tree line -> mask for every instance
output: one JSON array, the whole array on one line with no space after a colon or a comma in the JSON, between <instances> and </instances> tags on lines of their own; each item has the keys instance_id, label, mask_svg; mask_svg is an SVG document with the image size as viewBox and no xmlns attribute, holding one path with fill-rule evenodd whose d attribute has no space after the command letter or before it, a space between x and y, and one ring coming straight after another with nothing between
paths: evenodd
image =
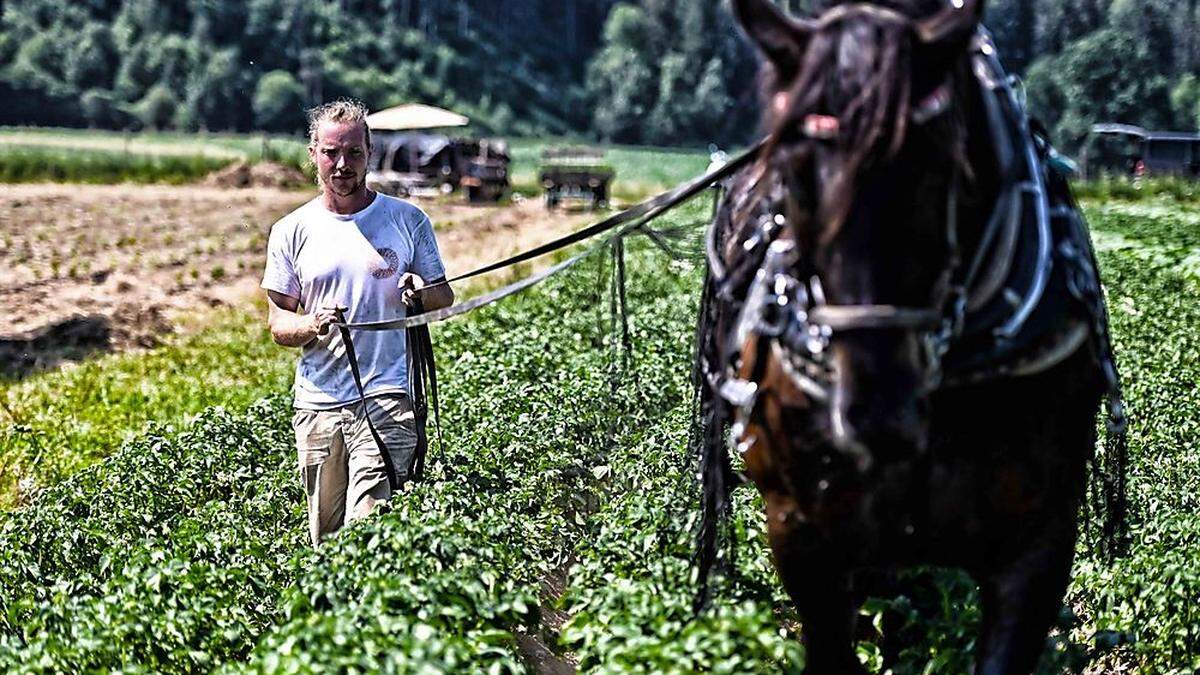
<instances>
[{"instance_id":1,"label":"tree line","mask_svg":"<svg viewBox=\"0 0 1200 675\"><path fill-rule=\"evenodd\" d=\"M1196 130L1200 125L1200 9L1197 0L998 0L993 2L987 18L1009 67L1022 77L1030 109L1047 124L1057 142L1069 148L1077 147L1095 121L1136 124L1153 129Z\"/></svg>"},{"instance_id":2,"label":"tree line","mask_svg":"<svg viewBox=\"0 0 1200 675\"><path fill-rule=\"evenodd\" d=\"M373 108L414 100L452 107L476 118L483 128L512 133L564 133L590 124L582 83L587 59L598 43L601 26L614 0L180 0L168 3L151 0L0 0L0 94L12 104L0 109L0 123L126 128L295 131L303 126L303 108L340 96L356 96Z\"/></svg>"},{"instance_id":3,"label":"tree line","mask_svg":"<svg viewBox=\"0 0 1200 675\"><path fill-rule=\"evenodd\" d=\"M583 134L617 142L667 144L744 141L756 133L755 56L734 25L725 0L185 0L163 4L153 0L0 0L0 94L8 104L0 109L0 123L123 128L295 131L302 128L304 107L339 96L356 96L373 109L411 100L451 107L472 117L484 131L509 134ZM1193 129L1200 125L1200 36L1197 0L991 0L987 17L1008 68L1022 78L1030 106L1069 148L1078 143L1094 121L1117 121L1159 128ZM812 11L828 1L777 0L792 12Z\"/></svg>"}]
</instances>

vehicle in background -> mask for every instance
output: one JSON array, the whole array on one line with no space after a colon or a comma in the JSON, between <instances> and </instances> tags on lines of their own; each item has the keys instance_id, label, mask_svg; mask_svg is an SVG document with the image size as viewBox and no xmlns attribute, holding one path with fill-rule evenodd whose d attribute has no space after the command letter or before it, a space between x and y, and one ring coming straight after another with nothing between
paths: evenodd
<instances>
[{"instance_id":1,"label":"vehicle in background","mask_svg":"<svg viewBox=\"0 0 1200 675\"><path fill-rule=\"evenodd\" d=\"M1137 177L1152 175L1172 175L1200 179L1200 134L1191 132L1149 131L1137 126L1121 124L1098 124L1093 126L1081 154L1086 178L1094 178L1104 174Z\"/></svg>"},{"instance_id":2,"label":"vehicle in background","mask_svg":"<svg viewBox=\"0 0 1200 675\"><path fill-rule=\"evenodd\" d=\"M375 132L368 176L368 186L383 193L402 197L448 195L463 187L470 202L499 201L509 190L509 157L506 143L498 139L452 139L442 134Z\"/></svg>"},{"instance_id":3,"label":"vehicle in background","mask_svg":"<svg viewBox=\"0 0 1200 675\"><path fill-rule=\"evenodd\" d=\"M543 187L545 204L548 209L554 209L567 200L581 201L585 208L597 209L607 207L611 182L615 177L615 169L604 160L604 150L581 147L562 147L543 150L538 182Z\"/></svg>"},{"instance_id":4,"label":"vehicle in background","mask_svg":"<svg viewBox=\"0 0 1200 675\"><path fill-rule=\"evenodd\" d=\"M455 142L460 156L464 158L464 169L460 182L465 189L469 202L500 201L510 189L509 170L511 159L506 141L498 139L483 139L475 141L463 139Z\"/></svg>"},{"instance_id":5,"label":"vehicle in background","mask_svg":"<svg viewBox=\"0 0 1200 675\"><path fill-rule=\"evenodd\" d=\"M402 197L417 196L450 195L463 187L470 202L499 201L509 190L509 156L506 142L499 139L452 138L435 130L466 126L469 118L442 109L420 105L404 105L373 113L366 119L372 131L372 149L367 180L368 186L383 193Z\"/></svg>"}]
</instances>

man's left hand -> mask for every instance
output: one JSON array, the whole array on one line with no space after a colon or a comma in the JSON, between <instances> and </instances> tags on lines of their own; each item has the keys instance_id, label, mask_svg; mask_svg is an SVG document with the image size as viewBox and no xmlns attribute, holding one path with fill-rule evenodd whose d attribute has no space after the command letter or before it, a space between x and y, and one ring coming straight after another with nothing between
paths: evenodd
<instances>
[{"instance_id":1,"label":"man's left hand","mask_svg":"<svg viewBox=\"0 0 1200 675\"><path fill-rule=\"evenodd\" d=\"M412 307L414 300L418 298L420 291L425 288L426 282L419 275L409 272L400 276L398 285L402 292L401 297L402 302L408 307Z\"/></svg>"}]
</instances>

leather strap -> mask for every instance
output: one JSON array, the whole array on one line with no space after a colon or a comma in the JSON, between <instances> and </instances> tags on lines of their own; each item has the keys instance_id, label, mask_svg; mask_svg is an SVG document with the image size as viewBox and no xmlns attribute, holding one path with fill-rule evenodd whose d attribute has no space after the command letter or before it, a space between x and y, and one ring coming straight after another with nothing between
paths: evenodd
<instances>
[{"instance_id":1,"label":"leather strap","mask_svg":"<svg viewBox=\"0 0 1200 675\"><path fill-rule=\"evenodd\" d=\"M563 248L638 220L647 222L705 190L713 184L731 176L755 158L766 142L764 138L726 163L677 187L647 199L630 208L612 215L594 224L537 247L430 286L453 283L517 264Z\"/></svg>"},{"instance_id":2,"label":"leather strap","mask_svg":"<svg viewBox=\"0 0 1200 675\"><path fill-rule=\"evenodd\" d=\"M809 320L815 324L828 327L835 331L886 329L921 330L932 330L940 325L942 314L939 309L914 308L889 305L820 305L809 311Z\"/></svg>"},{"instance_id":3,"label":"leather strap","mask_svg":"<svg viewBox=\"0 0 1200 675\"><path fill-rule=\"evenodd\" d=\"M369 429L380 451L387 474L390 489L394 492L401 487L395 467L389 452L383 439L373 423L368 409L359 366L349 329L345 327L344 310L338 307L335 311L339 323L338 327L346 352L352 374L360 397L359 401Z\"/></svg>"},{"instance_id":4,"label":"leather strap","mask_svg":"<svg viewBox=\"0 0 1200 675\"><path fill-rule=\"evenodd\" d=\"M460 281L520 263L562 249L600 234L621 228L614 236L622 236L732 175L755 159L767 141L761 140L752 147L725 164L680 186L650 198L624 211L619 212L583 229L524 252L443 281L431 284L427 288ZM358 330L381 331L405 329L442 321L464 314L526 289L549 277L570 267L609 244L603 240L582 253L531 276L462 303L418 315L386 321L350 324L339 320L339 328L344 326Z\"/></svg>"},{"instance_id":5,"label":"leather strap","mask_svg":"<svg viewBox=\"0 0 1200 675\"><path fill-rule=\"evenodd\" d=\"M440 429L440 413L438 403L436 365L430 334L427 324L406 328L408 371L416 428L417 442L412 464L408 474L415 480L420 480L424 477L428 448L427 424L430 401L432 403L440 449L442 445ZM424 313L423 305L419 299L413 298L411 312L416 315Z\"/></svg>"}]
</instances>

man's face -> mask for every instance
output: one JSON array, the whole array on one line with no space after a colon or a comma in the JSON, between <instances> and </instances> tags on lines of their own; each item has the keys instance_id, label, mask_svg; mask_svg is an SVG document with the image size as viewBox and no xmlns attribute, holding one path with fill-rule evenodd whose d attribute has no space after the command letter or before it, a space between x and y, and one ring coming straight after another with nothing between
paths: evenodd
<instances>
[{"instance_id":1,"label":"man's face","mask_svg":"<svg viewBox=\"0 0 1200 675\"><path fill-rule=\"evenodd\" d=\"M325 121L318 128L316 142L309 147L310 156L316 167L320 183L325 189L343 197L352 195L365 187L369 150L363 125L357 122Z\"/></svg>"}]
</instances>

